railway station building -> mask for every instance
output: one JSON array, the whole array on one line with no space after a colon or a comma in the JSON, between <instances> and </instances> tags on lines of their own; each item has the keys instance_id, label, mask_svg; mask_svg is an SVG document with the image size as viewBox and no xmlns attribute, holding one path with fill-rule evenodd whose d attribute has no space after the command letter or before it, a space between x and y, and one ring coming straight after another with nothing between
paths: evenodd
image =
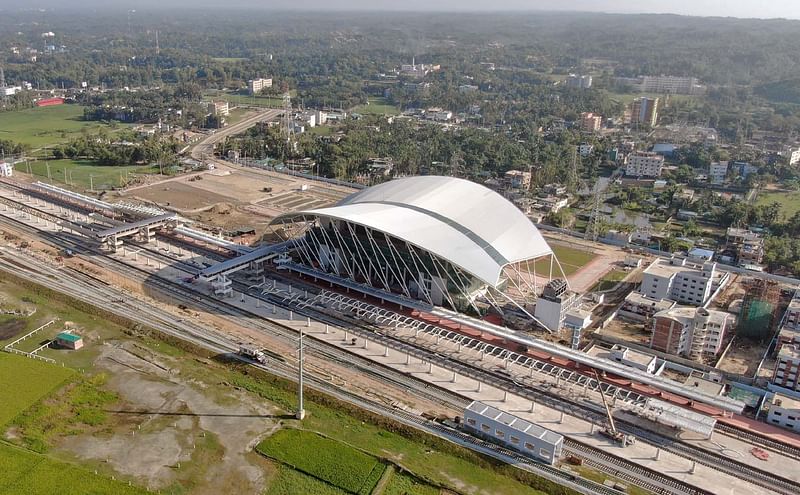
<instances>
[{"instance_id":1,"label":"railway station building","mask_svg":"<svg viewBox=\"0 0 800 495\"><path fill-rule=\"evenodd\" d=\"M353 194L332 207L288 213L275 218L271 225L276 234L287 241L294 240L294 248L275 262L284 269L312 270L431 305L448 307L454 310L481 316L493 310L504 316L512 315L538 321L534 316L536 301L546 283L563 272L552 250L533 223L509 201L486 187L463 179L435 176L419 176L392 180Z\"/></svg>"}]
</instances>

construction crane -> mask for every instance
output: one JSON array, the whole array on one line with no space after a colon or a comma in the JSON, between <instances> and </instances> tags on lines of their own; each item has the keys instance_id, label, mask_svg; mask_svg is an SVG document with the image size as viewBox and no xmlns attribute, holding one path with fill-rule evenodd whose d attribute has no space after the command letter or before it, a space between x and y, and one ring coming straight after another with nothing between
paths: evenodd
<instances>
[{"instance_id":1,"label":"construction crane","mask_svg":"<svg viewBox=\"0 0 800 495\"><path fill-rule=\"evenodd\" d=\"M601 382L600 377L597 370L593 370L595 377L598 382L598 388L607 416L608 424L605 429L599 430L601 434L610 438L621 446L624 447L635 443L635 437L631 435L627 435L621 432L616 428L612 413L605 396L605 394L600 386Z\"/></svg>"}]
</instances>

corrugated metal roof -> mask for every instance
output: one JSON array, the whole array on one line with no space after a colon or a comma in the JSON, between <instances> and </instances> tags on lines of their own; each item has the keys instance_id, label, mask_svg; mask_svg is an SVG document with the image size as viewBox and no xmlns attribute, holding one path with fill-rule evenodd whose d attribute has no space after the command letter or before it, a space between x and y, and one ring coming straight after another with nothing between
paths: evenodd
<instances>
[{"instance_id":1,"label":"corrugated metal roof","mask_svg":"<svg viewBox=\"0 0 800 495\"><path fill-rule=\"evenodd\" d=\"M58 340L62 340L72 342L76 342L80 340L81 340L81 336L74 334L64 332L60 332L56 337Z\"/></svg>"}]
</instances>

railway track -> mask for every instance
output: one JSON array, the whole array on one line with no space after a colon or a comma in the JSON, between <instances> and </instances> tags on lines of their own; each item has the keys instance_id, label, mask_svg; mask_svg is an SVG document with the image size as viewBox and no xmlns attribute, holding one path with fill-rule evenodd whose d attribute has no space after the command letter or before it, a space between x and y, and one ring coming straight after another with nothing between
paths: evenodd
<instances>
[{"instance_id":1,"label":"railway track","mask_svg":"<svg viewBox=\"0 0 800 495\"><path fill-rule=\"evenodd\" d=\"M800 488L793 482L748 466L666 438L653 438L653 434L642 429L633 428L630 432L648 440L668 451L716 469L725 466L722 470L741 477L741 473L746 473L749 480L760 480L757 484L773 490L778 487L781 493L797 493ZM368 374L380 380L388 381L413 391L430 400L457 409L466 405L467 400L463 397L450 393L450 397L443 398L442 393L445 389L437 389L434 393L419 386L420 381L401 374L403 379L389 377L384 373L376 373L375 363L364 358L354 361L354 355L330 344L319 345L320 341L313 341L315 346L308 346L316 353L338 363ZM145 270L117 260L113 260L113 267L105 266L113 271L120 271L134 278L159 287L170 293L179 292L192 304L206 307L217 313L224 306L228 314L237 317L254 315L235 306L217 300L212 304L185 287L174 282L162 279ZM260 330L289 341L296 338L296 330L271 323L267 324L265 319L258 326ZM93 251L106 266L111 259L97 249L86 247L79 238L71 241L63 239L48 239L64 247ZM190 274L197 274L197 269L162 253L148 248L143 248L151 257L155 257ZM366 336L373 340L378 336L387 344L397 348L397 343L387 336L368 330ZM332 321L328 315L317 313L314 318L329 322L340 325L342 321ZM40 236L42 231L18 221L17 222ZM414 350L420 355L420 348L413 349L407 344L400 347L403 352ZM491 381L503 383L508 381L507 377L499 377L495 375ZM436 353L422 354L421 359L435 359ZM542 402L542 396L536 396L535 400ZM594 416L594 420L600 420L599 416ZM520 390L510 390L518 394ZM576 404L567 404L571 408ZM630 468L637 465L630 463ZM574 413L570 408L570 415Z\"/></svg>"}]
</instances>

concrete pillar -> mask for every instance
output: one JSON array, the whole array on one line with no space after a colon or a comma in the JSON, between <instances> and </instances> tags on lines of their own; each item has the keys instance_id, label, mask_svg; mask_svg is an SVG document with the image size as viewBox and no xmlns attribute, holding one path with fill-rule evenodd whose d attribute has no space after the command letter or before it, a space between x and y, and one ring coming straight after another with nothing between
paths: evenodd
<instances>
[{"instance_id":1,"label":"concrete pillar","mask_svg":"<svg viewBox=\"0 0 800 495\"><path fill-rule=\"evenodd\" d=\"M454 383L457 381L457 376L456 372L453 372L452 375L451 382Z\"/></svg>"},{"instance_id":2,"label":"concrete pillar","mask_svg":"<svg viewBox=\"0 0 800 495\"><path fill-rule=\"evenodd\" d=\"M485 351L483 350L481 350L480 356L480 360L483 361L484 359Z\"/></svg>"},{"instance_id":3,"label":"concrete pillar","mask_svg":"<svg viewBox=\"0 0 800 495\"><path fill-rule=\"evenodd\" d=\"M291 309L289 312L289 321L293 321L293 312Z\"/></svg>"},{"instance_id":4,"label":"concrete pillar","mask_svg":"<svg viewBox=\"0 0 800 495\"><path fill-rule=\"evenodd\" d=\"M348 332L346 329L344 332L344 336L343 340L346 341L348 340Z\"/></svg>"},{"instance_id":5,"label":"concrete pillar","mask_svg":"<svg viewBox=\"0 0 800 495\"><path fill-rule=\"evenodd\" d=\"M696 468L696 461L694 461L693 460L692 465L689 471L689 474L695 474Z\"/></svg>"},{"instance_id":6,"label":"concrete pillar","mask_svg":"<svg viewBox=\"0 0 800 495\"><path fill-rule=\"evenodd\" d=\"M590 423L590 435L593 435L595 431L595 427L594 423Z\"/></svg>"},{"instance_id":7,"label":"concrete pillar","mask_svg":"<svg viewBox=\"0 0 800 495\"><path fill-rule=\"evenodd\" d=\"M533 401L532 400L530 405L529 412L532 413L533 413L535 409L535 402Z\"/></svg>"},{"instance_id":8,"label":"concrete pillar","mask_svg":"<svg viewBox=\"0 0 800 495\"><path fill-rule=\"evenodd\" d=\"M241 302L244 303L245 301L245 295L243 292L241 295Z\"/></svg>"},{"instance_id":9,"label":"concrete pillar","mask_svg":"<svg viewBox=\"0 0 800 495\"><path fill-rule=\"evenodd\" d=\"M276 306L274 303L272 306L272 314L276 314L277 310Z\"/></svg>"},{"instance_id":10,"label":"concrete pillar","mask_svg":"<svg viewBox=\"0 0 800 495\"><path fill-rule=\"evenodd\" d=\"M661 449L657 447L656 450L655 457L654 455L654 460L658 461L659 460L660 460Z\"/></svg>"},{"instance_id":11,"label":"concrete pillar","mask_svg":"<svg viewBox=\"0 0 800 495\"><path fill-rule=\"evenodd\" d=\"M428 364L428 369L427 373L432 374L432 364L430 361Z\"/></svg>"},{"instance_id":12,"label":"concrete pillar","mask_svg":"<svg viewBox=\"0 0 800 495\"><path fill-rule=\"evenodd\" d=\"M368 349L368 342L369 342L365 337L364 342L363 348L365 349Z\"/></svg>"},{"instance_id":13,"label":"concrete pillar","mask_svg":"<svg viewBox=\"0 0 800 495\"><path fill-rule=\"evenodd\" d=\"M291 284L289 285L288 286L288 293L291 294L292 294L292 288Z\"/></svg>"},{"instance_id":14,"label":"concrete pillar","mask_svg":"<svg viewBox=\"0 0 800 495\"><path fill-rule=\"evenodd\" d=\"M482 382L479 381L477 387L477 392L481 392L482 390Z\"/></svg>"},{"instance_id":15,"label":"concrete pillar","mask_svg":"<svg viewBox=\"0 0 800 495\"><path fill-rule=\"evenodd\" d=\"M406 354L406 360L405 365L410 365L410 361L411 357L410 354Z\"/></svg>"},{"instance_id":16,"label":"concrete pillar","mask_svg":"<svg viewBox=\"0 0 800 495\"><path fill-rule=\"evenodd\" d=\"M507 391L504 391L503 393L503 397L502 401L505 402L507 401Z\"/></svg>"},{"instance_id":17,"label":"concrete pillar","mask_svg":"<svg viewBox=\"0 0 800 495\"><path fill-rule=\"evenodd\" d=\"M388 346L385 346L384 352L383 356L388 358L389 350Z\"/></svg>"},{"instance_id":18,"label":"concrete pillar","mask_svg":"<svg viewBox=\"0 0 800 495\"><path fill-rule=\"evenodd\" d=\"M258 298L256 298L256 307L259 308L261 307L260 302L262 301Z\"/></svg>"},{"instance_id":19,"label":"concrete pillar","mask_svg":"<svg viewBox=\"0 0 800 495\"><path fill-rule=\"evenodd\" d=\"M562 424L563 422L564 415L563 410L561 413L560 411L560 416L558 422L558 424Z\"/></svg>"},{"instance_id":20,"label":"concrete pillar","mask_svg":"<svg viewBox=\"0 0 800 495\"><path fill-rule=\"evenodd\" d=\"M310 327L311 325L311 321L309 316L308 319L307 317L306 327Z\"/></svg>"},{"instance_id":21,"label":"concrete pillar","mask_svg":"<svg viewBox=\"0 0 800 495\"><path fill-rule=\"evenodd\" d=\"M324 333L327 334L329 333L329 326L326 322L325 327Z\"/></svg>"}]
</instances>

